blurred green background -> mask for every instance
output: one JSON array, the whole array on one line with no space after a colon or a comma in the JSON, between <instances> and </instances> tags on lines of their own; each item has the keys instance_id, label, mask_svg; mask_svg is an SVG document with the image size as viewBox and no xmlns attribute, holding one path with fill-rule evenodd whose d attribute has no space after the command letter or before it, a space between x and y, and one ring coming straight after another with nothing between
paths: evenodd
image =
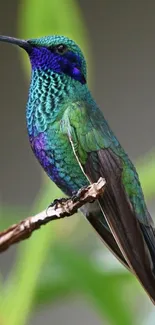
<instances>
[{"instance_id":1,"label":"blurred green background","mask_svg":"<svg viewBox=\"0 0 155 325\"><path fill-rule=\"evenodd\" d=\"M0 1L0 33L23 38L28 38L51 34L64 34L76 40L84 52L88 60L89 78L90 87L98 103L103 110L117 136L137 166L150 211L154 218L155 176L155 157L154 153L155 137L154 127L155 115L155 94L154 90L155 80L155 43L154 39L155 21L155 6L153 2L102 0L104 1L46 0ZM0 325L70 324L123 325L154 325L155 313L153 306L136 279L127 272L104 246L88 223L80 214L67 219L54 222L33 234L32 238L0 255ZM30 149L27 136L25 121L25 110L30 72L29 62L26 54L12 46L0 43L0 108L1 114L0 127L1 168L0 173L1 191L0 227L2 229L21 219L46 207L53 199L63 196L41 170Z\"/></svg>"}]
</instances>

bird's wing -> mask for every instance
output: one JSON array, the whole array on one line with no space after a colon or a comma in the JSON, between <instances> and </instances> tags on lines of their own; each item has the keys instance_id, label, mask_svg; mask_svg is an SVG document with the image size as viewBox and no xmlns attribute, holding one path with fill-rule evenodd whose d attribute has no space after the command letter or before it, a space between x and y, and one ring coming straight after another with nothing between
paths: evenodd
<instances>
[{"instance_id":1,"label":"bird's wing","mask_svg":"<svg viewBox=\"0 0 155 325\"><path fill-rule=\"evenodd\" d=\"M78 111L78 113L76 116L76 110L77 106L81 109L81 103L77 103L66 110L63 118L61 123L62 131L63 133L67 134L72 145L73 150L78 161L84 174L85 174L83 166L87 159L87 155L90 150L91 152L91 140L87 137L88 135L87 127L90 127L89 133L91 139L92 127L91 123L86 124L87 117L84 110L82 111ZM115 239L108 225L103 212L100 207L99 202L96 202L97 209L93 209L93 204L89 204L89 209L87 204L86 209L81 209L83 213L99 235L105 244L124 266L132 272L126 260L117 244ZM85 130L83 130L81 135L84 135L83 139L85 143L86 149L87 150L83 150L81 146L79 146L79 142L76 133L76 128L78 128L78 123L80 123L79 128L81 124L81 120ZM99 149L101 145L97 137L98 144L99 143L98 148ZM90 182L91 182L87 174L86 176ZM85 140L85 134L88 139ZM93 149L94 148L94 144L92 140ZM101 140L103 143L103 136ZM100 176L96 178L98 180ZM94 139L94 135L92 134L92 135ZM72 109L73 106L73 111Z\"/></svg>"},{"instance_id":2,"label":"bird's wing","mask_svg":"<svg viewBox=\"0 0 155 325\"><path fill-rule=\"evenodd\" d=\"M130 268L135 274L143 286L154 303L155 303L155 277L153 273L153 263L150 252L150 248L147 242L153 242L153 247L155 242L155 238L152 234L152 226L149 226L149 221L146 216L146 222L140 223L130 202L122 181L123 166L123 162L121 159L112 148L117 147L119 144L116 138L113 138L113 135L107 124L103 118L102 113L93 111L90 107L83 102L79 102L72 105L66 112L64 119L67 126L67 132L76 157L83 171L91 183L92 182L96 182L101 177L105 178L107 184L103 196L99 199L99 203L108 224L121 252ZM120 258L120 254L115 251L116 255Z\"/></svg>"}]
</instances>

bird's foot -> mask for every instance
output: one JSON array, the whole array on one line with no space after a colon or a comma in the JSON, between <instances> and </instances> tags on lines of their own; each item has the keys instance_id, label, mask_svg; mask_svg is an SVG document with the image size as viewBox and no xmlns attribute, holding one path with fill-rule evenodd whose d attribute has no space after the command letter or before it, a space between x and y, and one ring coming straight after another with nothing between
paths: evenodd
<instances>
[{"instance_id":1,"label":"bird's foot","mask_svg":"<svg viewBox=\"0 0 155 325\"><path fill-rule=\"evenodd\" d=\"M53 207L55 207L55 211L58 207L58 205L60 205L64 203L69 199L67 198L57 198L59 199L55 199L48 207L48 208Z\"/></svg>"},{"instance_id":2,"label":"bird's foot","mask_svg":"<svg viewBox=\"0 0 155 325\"><path fill-rule=\"evenodd\" d=\"M80 191L76 192L77 191L73 192L73 194L71 198L72 201L75 202L79 201L80 197L81 197L81 193L85 192L85 191L88 187L89 186L84 186L80 189L78 190Z\"/></svg>"}]
</instances>

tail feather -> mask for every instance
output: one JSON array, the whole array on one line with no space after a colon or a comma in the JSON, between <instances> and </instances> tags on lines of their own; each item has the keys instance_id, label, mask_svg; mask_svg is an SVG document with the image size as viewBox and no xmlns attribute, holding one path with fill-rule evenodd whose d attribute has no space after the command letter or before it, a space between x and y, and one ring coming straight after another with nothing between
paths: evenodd
<instances>
[{"instance_id":1,"label":"tail feather","mask_svg":"<svg viewBox=\"0 0 155 325\"><path fill-rule=\"evenodd\" d=\"M99 201L101 207L106 215L106 219L117 243L126 261L137 277L155 305L155 277L153 271L153 267L151 255L147 245L146 244L143 236L141 231L141 227L138 221L132 212L130 207L124 196L123 191L119 190L121 191L117 192L116 199L119 204L119 209L117 210L114 208L116 207L115 202L112 202L108 191L104 193L106 194Z\"/></svg>"},{"instance_id":2,"label":"tail feather","mask_svg":"<svg viewBox=\"0 0 155 325\"><path fill-rule=\"evenodd\" d=\"M140 227L144 237L150 253L152 261L152 269L155 277L155 232L154 228L150 225L145 225L141 223L140 222Z\"/></svg>"},{"instance_id":3,"label":"tail feather","mask_svg":"<svg viewBox=\"0 0 155 325\"><path fill-rule=\"evenodd\" d=\"M129 266L126 260L122 254L111 232L109 228L109 231L105 226L104 222L103 221L104 217L102 212L99 208L99 211L95 213L93 212L92 214L91 212L86 214L86 217L87 219L99 235L105 244L119 261L130 271L132 271Z\"/></svg>"}]
</instances>

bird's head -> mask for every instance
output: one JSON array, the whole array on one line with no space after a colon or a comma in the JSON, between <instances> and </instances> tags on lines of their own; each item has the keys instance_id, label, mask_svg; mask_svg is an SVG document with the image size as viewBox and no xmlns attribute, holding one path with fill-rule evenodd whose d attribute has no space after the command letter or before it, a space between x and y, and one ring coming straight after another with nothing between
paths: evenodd
<instances>
[{"instance_id":1,"label":"bird's head","mask_svg":"<svg viewBox=\"0 0 155 325\"><path fill-rule=\"evenodd\" d=\"M25 50L28 54L31 62L32 70L42 70L49 71L49 70L53 73L67 75L73 79L78 81L82 84L86 84L86 62L82 53L82 52L76 43L72 40L66 37L56 35L58 36L48 36L35 39L23 40L11 37L5 36L0 36L0 41L11 43L17 45Z\"/></svg>"}]
</instances>

